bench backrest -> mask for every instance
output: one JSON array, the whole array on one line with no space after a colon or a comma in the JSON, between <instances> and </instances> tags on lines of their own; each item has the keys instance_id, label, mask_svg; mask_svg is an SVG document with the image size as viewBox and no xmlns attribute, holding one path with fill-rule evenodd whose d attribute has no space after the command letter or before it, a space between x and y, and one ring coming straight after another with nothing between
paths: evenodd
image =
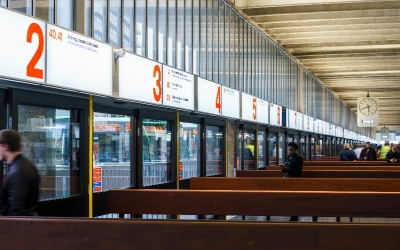
<instances>
[{"instance_id":1,"label":"bench backrest","mask_svg":"<svg viewBox=\"0 0 400 250\"><path fill-rule=\"evenodd\" d=\"M301 177L304 178L400 178L400 171L396 170L308 170L306 169L302 171ZM276 170L241 170L236 172L236 176L239 177L283 177L283 172Z\"/></svg>"},{"instance_id":2,"label":"bench backrest","mask_svg":"<svg viewBox=\"0 0 400 250\"><path fill-rule=\"evenodd\" d=\"M276 190L299 191L363 191L386 192L400 192L400 181L397 179L392 179L370 178L366 179L358 178L286 178L274 178L244 177L240 178L228 177L192 177L190 180L190 189L193 190Z\"/></svg>"}]
</instances>

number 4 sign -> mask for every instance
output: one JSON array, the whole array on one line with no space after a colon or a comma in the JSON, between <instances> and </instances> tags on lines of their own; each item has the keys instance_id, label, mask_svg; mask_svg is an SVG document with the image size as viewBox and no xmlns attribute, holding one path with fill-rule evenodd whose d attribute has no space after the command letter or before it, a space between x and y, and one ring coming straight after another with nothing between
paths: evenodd
<instances>
[{"instance_id":1,"label":"number 4 sign","mask_svg":"<svg viewBox=\"0 0 400 250\"><path fill-rule=\"evenodd\" d=\"M197 80L197 94L198 106L197 110L203 112L209 113L217 115L221 115L223 106L222 107L221 85L212 82L198 77Z\"/></svg>"},{"instance_id":2,"label":"number 4 sign","mask_svg":"<svg viewBox=\"0 0 400 250\"><path fill-rule=\"evenodd\" d=\"M0 74L7 77L27 80L44 83L45 69L45 55L44 51L46 43L46 29L45 22L10 11L6 9L0 8L0 34L4 34L0 40L1 55L0 58Z\"/></svg>"}]
</instances>

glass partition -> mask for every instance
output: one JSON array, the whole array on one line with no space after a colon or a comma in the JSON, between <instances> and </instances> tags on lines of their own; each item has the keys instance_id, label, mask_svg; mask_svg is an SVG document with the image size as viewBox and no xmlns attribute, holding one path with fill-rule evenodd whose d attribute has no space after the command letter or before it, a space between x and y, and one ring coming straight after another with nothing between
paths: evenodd
<instances>
[{"instance_id":1,"label":"glass partition","mask_svg":"<svg viewBox=\"0 0 400 250\"><path fill-rule=\"evenodd\" d=\"M180 174L180 179L188 179L196 176L200 176L200 135L199 130L200 132L200 124L193 123L189 123L181 122L180 125L180 163L182 163L182 170Z\"/></svg>"},{"instance_id":2,"label":"glass partition","mask_svg":"<svg viewBox=\"0 0 400 250\"><path fill-rule=\"evenodd\" d=\"M266 144L267 140L266 136L267 136L265 131L258 131L257 149L258 155L258 168L263 168L267 166L267 165L265 154Z\"/></svg>"},{"instance_id":3,"label":"glass partition","mask_svg":"<svg viewBox=\"0 0 400 250\"><path fill-rule=\"evenodd\" d=\"M277 143L277 133L269 133L269 166L274 166L278 164L276 164L277 154L277 149L276 151Z\"/></svg>"},{"instance_id":4,"label":"glass partition","mask_svg":"<svg viewBox=\"0 0 400 250\"><path fill-rule=\"evenodd\" d=\"M241 170L242 169L242 165L241 161L242 157L242 152L243 134L243 130L240 128L238 128L237 131L237 153L236 166L235 166L237 170Z\"/></svg>"},{"instance_id":5,"label":"glass partition","mask_svg":"<svg viewBox=\"0 0 400 250\"><path fill-rule=\"evenodd\" d=\"M311 145L311 158L312 160L316 159L315 148L316 144L315 146L316 142L315 137L311 137L311 143L310 141Z\"/></svg>"},{"instance_id":6,"label":"glass partition","mask_svg":"<svg viewBox=\"0 0 400 250\"><path fill-rule=\"evenodd\" d=\"M206 176L220 175L224 173L223 168L222 162L223 156L223 127L213 126L206 126L206 160L207 158L206 165Z\"/></svg>"},{"instance_id":7,"label":"glass partition","mask_svg":"<svg viewBox=\"0 0 400 250\"><path fill-rule=\"evenodd\" d=\"M93 163L94 172L101 172L102 180L101 191L106 191L113 188L126 188L131 186L130 179L130 171L131 161L130 157L131 117L104 113L94 112L93 137L93 149L94 165Z\"/></svg>"},{"instance_id":8,"label":"glass partition","mask_svg":"<svg viewBox=\"0 0 400 250\"><path fill-rule=\"evenodd\" d=\"M33 106L19 105L18 120L18 130L21 134L24 147L22 153L35 164L41 176L40 191L40 200L59 198L67 197L80 194L79 182L79 173L80 167L78 164L80 155L79 152L79 138L80 140L79 124L71 124L71 114L70 110Z\"/></svg>"},{"instance_id":9,"label":"glass partition","mask_svg":"<svg viewBox=\"0 0 400 250\"><path fill-rule=\"evenodd\" d=\"M24 13L28 15L32 15L33 5L32 0L15 0L11 1L9 0L8 3L8 8Z\"/></svg>"},{"instance_id":10,"label":"glass partition","mask_svg":"<svg viewBox=\"0 0 400 250\"><path fill-rule=\"evenodd\" d=\"M245 129L243 138L244 140L244 170L252 170L256 169L255 160L256 155L255 154L255 137L256 131L254 130L249 129Z\"/></svg>"},{"instance_id":11,"label":"glass partition","mask_svg":"<svg viewBox=\"0 0 400 250\"><path fill-rule=\"evenodd\" d=\"M142 119L142 147L143 175L143 186L147 186L159 184L173 181L172 167L171 158L172 154L171 149L172 129L172 123L166 120L146 119Z\"/></svg>"},{"instance_id":12,"label":"glass partition","mask_svg":"<svg viewBox=\"0 0 400 250\"><path fill-rule=\"evenodd\" d=\"M74 0L57 0L57 7L56 24L67 29L72 30L74 29L73 11L74 3L73 5Z\"/></svg>"}]
</instances>

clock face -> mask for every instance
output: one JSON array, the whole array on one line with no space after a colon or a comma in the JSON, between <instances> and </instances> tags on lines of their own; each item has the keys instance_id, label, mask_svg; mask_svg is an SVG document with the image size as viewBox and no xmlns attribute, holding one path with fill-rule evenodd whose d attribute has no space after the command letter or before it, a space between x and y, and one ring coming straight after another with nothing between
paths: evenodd
<instances>
[{"instance_id":1,"label":"clock face","mask_svg":"<svg viewBox=\"0 0 400 250\"><path fill-rule=\"evenodd\" d=\"M364 98L359 104L359 110L362 114L366 116L370 116L376 113L378 109L378 105L376 101L374 99L370 98Z\"/></svg>"}]
</instances>

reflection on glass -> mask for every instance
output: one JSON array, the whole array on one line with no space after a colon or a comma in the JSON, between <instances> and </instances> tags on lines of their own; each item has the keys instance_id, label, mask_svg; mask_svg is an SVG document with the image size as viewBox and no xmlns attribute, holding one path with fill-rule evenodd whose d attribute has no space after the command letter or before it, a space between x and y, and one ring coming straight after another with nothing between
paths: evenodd
<instances>
[{"instance_id":1,"label":"reflection on glass","mask_svg":"<svg viewBox=\"0 0 400 250\"><path fill-rule=\"evenodd\" d=\"M143 175L143 186L149 186L173 181L171 158L171 139L173 135L171 133L171 123L168 121L149 119L143 119L142 122L143 126L142 147Z\"/></svg>"},{"instance_id":2,"label":"reflection on glass","mask_svg":"<svg viewBox=\"0 0 400 250\"><path fill-rule=\"evenodd\" d=\"M73 28L73 0L57 0L57 13L56 18L57 16L56 24L62 27L72 30Z\"/></svg>"},{"instance_id":3,"label":"reflection on glass","mask_svg":"<svg viewBox=\"0 0 400 250\"><path fill-rule=\"evenodd\" d=\"M252 170L256 169L255 162L255 131L253 130L245 129L244 132L244 170Z\"/></svg>"},{"instance_id":4,"label":"reflection on glass","mask_svg":"<svg viewBox=\"0 0 400 250\"><path fill-rule=\"evenodd\" d=\"M302 156L305 161L306 159L306 138L305 136L301 136L300 141L299 150L300 148L299 152L300 150L300 155Z\"/></svg>"},{"instance_id":5,"label":"reflection on glass","mask_svg":"<svg viewBox=\"0 0 400 250\"><path fill-rule=\"evenodd\" d=\"M182 163L182 170L180 173L180 179L188 179L196 176L200 176L200 133L199 135L200 129L200 124L197 124L181 122L180 125L180 163Z\"/></svg>"},{"instance_id":6,"label":"reflection on glass","mask_svg":"<svg viewBox=\"0 0 400 250\"><path fill-rule=\"evenodd\" d=\"M269 166L275 166L276 164L276 160L277 154L276 150L277 142L277 134L275 133L270 133L269 136Z\"/></svg>"},{"instance_id":7,"label":"reflection on glass","mask_svg":"<svg viewBox=\"0 0 400 250\"><path fill-rule=\"evenodd\" d=\"M121 47L121 1L119 0L111 0L110 2L109 15L109 43L116 46Z\"/></svg>"},{"instance_id":8,"label":"reflection on glass","mask_svg":"<svg viewBox=\"0 0 400 250\"><path fill-rule=\"evenodd\" d=\"M123 33L123 47L126 51L133 52L134 42L134 0L124 0L124 6Z\"/></svg>"},{"instance_id":9,"label":"reflection on glass","mask_svg":"<svg viewBox=\"0 0 400 250\"><path fill-rule=\"evenodd\" d=\"M35 16L46 21L51 22L49 23L54 23L54 0L48 0L44 1L38 1L36 2L35 11Z\"/></svg>"},{"instance_id":10,"label":"reflection on glass","mask_svg":"<svg viewBox=\"0 0 400 250\"><path fill-rule=\"evenodd\" d=\"M148 20L148 24L147 37L148 35L147 42L147 58L154 60L158 59L157 58L157 1L148 1L147 4L148 4L147 8L148 14L147 13Z\"/></svg>"},{"instance_id":11,"label":"reflection on glass","mask_svg":"<svg viewBox=\"0 0 400 250\"><path fill-rule=\"evenodd\" d=\"M266 132L264 131L258 131L258 168L262 168L266 166L267 165L266 160L266 158L264 154L265 153L266 143Z\"/></svg>"},{"instance_id":12,"label":"reflection on glass","mask_svg":"<svg viewBox=\"0 0 400 250\"><path fill-rule=\"evenodd\" d=\"M323 156L323 141L324 140L321 139L317 140L316 151L316 158L319 159Z\"/></svg>"},{"instance_id":13,"label":"reflection on glass","mask_svg":"<svg viewBox=\"0 0 400 250\"><path fill-rule=\"evenodd\" d=\"M159 0L158 3L159 7L158 12L159 10L158 17L158 37L157 41L158 47L158 61L162 63L166 63L166 59L167 53L166 54L167 40L167 0Z\"/></svg>"},{"instance_id":14,"label":"reflection on glass","mask_svg":"<svg viewBox=\"0 0 400 250\"><path fill-rule=\"evenodd\" d=\"M316 159L315 156L315 139L313 136L311 139L311 158L312 160Z\"/></svg>"},{"instance_id":15,"label":"reflection on glass","mask_svg":"<svg viewBox=\"0 0 400 250\"><path fill-rule=\"evenodd\" d=\"M236 168L238 170L242 170L241 161L242 154L242 150L243 134L242 129L237 129L237 151Z\"/></svg>"},{"instance_id":16,"label":"reflection on glass","mask_svg":"<svg viewBox=\"0 0 400 250\"><path fill-rule=\"evenodd\" d=\"M104 42L106 42L107 38L107 0L94 0L94 20L93 24L94 28L94 32L93 37L98 40Z\"/></svg>"},{"instance_id":17,"label":"reflection on glass","mask_svg":"<svg viewBox=\"0 0 400 250\"><path fill-rule=\"evenodd\" d=\"M101 191L106 191L113 188L125 188L130 187L130 148L131 118L128 116L121 116L113 114L94 112L93 137L93 150L94 168L102 173L102 186ZM94 184L97 180L93 180Z\"/></svg>"},{"instance_id":18,"label":"reflection on glass","mask_svg":"<svg viewBox=\"0 0 400 250\"><path fill-rule=\"evenodd\" d=\"M137 0L135 1L136 15L136 22L135 20L136 26L135 25L136 31L136 54L144 56L146 56L146 25L147 27L146 20L146 1L144 0Z\"/></svg>"},{"instance_id":19,"label":"reflection on glass","mask_svg":"<svg viewBox=\"0 0 400 250\"><path fill-rule=\"evenodd\" d=\"M92 5L91 7L92 0L86 0L85 6L86 12L86 25L85 29L86 31L85 35L88 36L92 36Z\"/></svg>"},{"instance_id":20,"label":"reflection on glass","mask_svg":"<svg viewBox=\"0 0 400 250\"><path fill-rule=\"evenodd\" d=\"M34 163L38 169L41 176L40 195L40 200L67 197L74 195L79 194L79 148L79 125L77 126L78 130L70 130L70 111L66 110L42 107L19 105L18 124L18 129L21 134L24 147L22 153Z\"/></svg>"},{"instance_id":21,"label":"reflection on glass","mask_svg":"<svg viewBox=\"0 0 400 250\"><path fill-rule=\"evenodd\" d=\"M28 15L32 15L32 0L15 0L13 1L8 1L8 8L24 13ZM5 7L5 2L4 5Z\"/></svg>"},{"instance_id":22,"label":"reflection on glass","mask_svg":"<svg viewBox=\"0 0 400 250\"><path fill-rule=\"evenodd\" d=\"M285 137L283 133L280 133L279 136L279 157L278 155L279 160L279 164L282 164L283 163L282 159L285 159L286 153L286 149L284 150L281 149L284 147L284 137Z\"/></svg>"},{"instance_id":23,"label":"reflection on glass","mask_svg":"<svg viewBox=\"0 0 400 250\"><path fill-rule=\"evenodd\" d=\"M222 148L223 142L223 128L215 126L206 126L206 160L207 158L206 165L206 176L210 176L223 174L222 158L223 156Z\"/></svg>"},{"instance_id":24,"label":"reflection on glass","mask_svg":"<svg viewBox=\"0 0 400 250\"><path fill-rule=\"evenodd\" d=\"M0 6L7 7L7 0L0 0Z\"/></svg>"},{"instance_id":25,"label":"reflection on glass","mask_svg":"<svg viewBox=\"0 0 400 250\"><path fill-rule=\"evenodd\" d=\"M167 64L174 67L176 66L176 14L177 10L176 9L176 0L169 0L168 3L168 30L167 51Z\"/></svg>"}]
</instances>

